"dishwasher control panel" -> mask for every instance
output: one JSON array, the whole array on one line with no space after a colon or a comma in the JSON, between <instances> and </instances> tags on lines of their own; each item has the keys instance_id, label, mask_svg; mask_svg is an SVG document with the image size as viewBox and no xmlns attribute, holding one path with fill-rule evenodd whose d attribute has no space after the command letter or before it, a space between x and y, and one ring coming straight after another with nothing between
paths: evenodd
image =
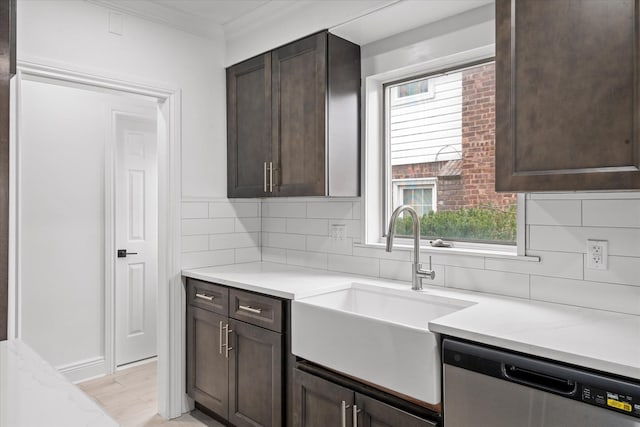
<instances>
[{"instance_id":1,"label":"dishwasher control panel","mask_svg":"<svg viewBox=\"0 0 640 427\"><path fill-rule=\"evenodd\" d=\"M640 396L635 396L617 391L612 391L586 385L582 385L582 401L598 406L619 411L626 414L635 416L640 418Z\"/></svg>"}]
</instances>

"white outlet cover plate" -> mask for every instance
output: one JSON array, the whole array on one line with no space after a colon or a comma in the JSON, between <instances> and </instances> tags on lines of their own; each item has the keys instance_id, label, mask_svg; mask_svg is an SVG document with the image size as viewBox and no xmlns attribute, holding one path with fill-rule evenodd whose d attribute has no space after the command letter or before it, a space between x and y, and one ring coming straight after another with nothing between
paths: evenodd
<instances>
[{"instance_id":1,"label":"white outlet cover plate","mask_svg":"<svg viewBox=\"0 0 640 427\"><path fill-rule=\"evenodd\" d=\"M587 242L587 268L597 270L607 270L608 266L608 241L604 240L597 240L589 239Z\"/></svg>"}]
</instances>

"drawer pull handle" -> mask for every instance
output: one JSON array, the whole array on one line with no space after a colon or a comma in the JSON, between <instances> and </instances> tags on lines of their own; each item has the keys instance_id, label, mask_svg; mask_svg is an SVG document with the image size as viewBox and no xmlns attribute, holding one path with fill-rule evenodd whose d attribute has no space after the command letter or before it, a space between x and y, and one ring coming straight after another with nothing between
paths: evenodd
<instances>
[{"instance_id":1,"label":"drawer pull handle","mask_svg":"<svg viewBox=\"0 0 640 427\"><path fill-rule=\"evenodd\" d=\"M209 302L211 302L213 301L215 297L213 296L209 296L205 294L196 293L195 296L197 298L205 300Z\"/></svg>"},{"instance_id":2,"label":"drawer pull handle","mask_svg":"<svg viewBox=\"0 0 640 427\"><path fill-rule=\"evenodd\" d=\"M357 427L358 425L358 413L362 412L360 411L362 410L358 409L357 405L354 404L353 409L353 418L352 425L353 427Z\"/></svg>"},{"instance_id":3,"label":"drawer pull handle","mask_svg":"<svg viewBox=\"0 0 640 427\"><path fill-rule=\"evenodd\" d=\"M252 313L252 314L256 314L260 315L262 311L261 309L253 308L251 306L239 305L239 309L245 311Z\"/></svg>"}]
</instances>

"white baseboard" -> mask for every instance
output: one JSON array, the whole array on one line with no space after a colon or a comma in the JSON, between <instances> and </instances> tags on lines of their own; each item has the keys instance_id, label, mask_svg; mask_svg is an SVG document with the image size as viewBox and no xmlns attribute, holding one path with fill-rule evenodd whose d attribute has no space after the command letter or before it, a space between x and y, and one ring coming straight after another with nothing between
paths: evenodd
<instances>
[{"instance_id":1,"label":"white baseboard","mask_svg":"<svg viewBox=\"0 0 640 427\"><path fill-rule=\"evenodd\" d=\"M106 364L104 356L80 361L70 364L56 367L56 369L74 384L91 379L104 376L106 372Z\"/></svg>"}]
</instances>

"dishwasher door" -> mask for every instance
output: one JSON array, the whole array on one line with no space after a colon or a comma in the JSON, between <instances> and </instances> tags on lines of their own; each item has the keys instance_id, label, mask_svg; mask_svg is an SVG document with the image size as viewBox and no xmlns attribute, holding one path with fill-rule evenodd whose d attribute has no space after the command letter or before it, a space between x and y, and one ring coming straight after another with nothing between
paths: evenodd
<instances>
[{"instance_id":1,"label":"dishwasher door","mask_svg":"<svg viewBox=\"0 0 640 427\"><path fill-rule=\"evenodd\" d=\"M640 385L515 354L445 339L443 357L444 427L640 427Z\"/></svg>"}]
</instances>

